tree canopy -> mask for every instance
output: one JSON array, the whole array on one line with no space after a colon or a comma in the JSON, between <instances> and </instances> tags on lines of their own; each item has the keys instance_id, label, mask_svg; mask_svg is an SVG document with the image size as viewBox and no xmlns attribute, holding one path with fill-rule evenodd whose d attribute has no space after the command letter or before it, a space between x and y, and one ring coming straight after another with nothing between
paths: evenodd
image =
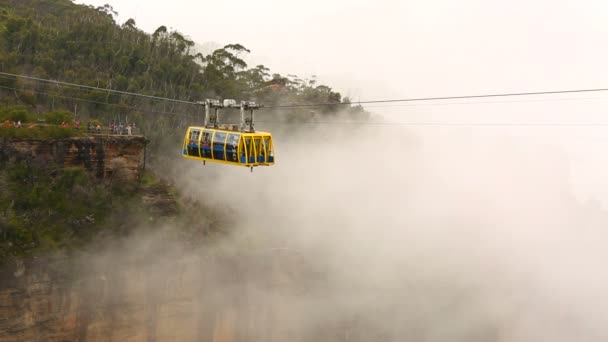
<instances>
[{"instance_id":1,"label":"tree canopy","mask_svg":"<svg viewBox=\"0 0 608 342\"><path fill-rule=\"evenodd\" d=\"M257 101L268 106L291 103L342 103L342 95L326 85L317 85L314 79L302 79L294 75L285 76L272 72L263 65L249 66L242 57L251 51L239 43L228 44L206 55L194 50L195 43L185 34L160 25L151 35L139 29L134 19L129 19L120 26L116 20L117 12L109 5L98 7L74 4L69 0L0 0L0 71L103 88L198 102L207 98L229 98ZM197 109L190 105L150 100L103 91L95 91L49 83L0 76L0 98L5 104L28 105L34 113L58 110L77 111L80 116L108 121L118 117L129 117L135 120L151 119L156 124L169 121L174 123L176 118L159 118L168 113L196 113ZM317 109L322 114L331 114L338 110L334 105ZM345 106L354 115L366 115L362 108ZM290 111L292 119L298 116L298 109ZM285 113L273 112L277 117Z\"/></svg>"}]
</instances>

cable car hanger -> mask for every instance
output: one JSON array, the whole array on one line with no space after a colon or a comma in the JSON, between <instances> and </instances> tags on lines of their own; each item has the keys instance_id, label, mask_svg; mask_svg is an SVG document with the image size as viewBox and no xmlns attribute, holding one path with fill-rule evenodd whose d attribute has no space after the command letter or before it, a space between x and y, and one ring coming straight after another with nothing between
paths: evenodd
<instances>
[{"instance_id":1,"label":"cable car hanger","mask_svg":"<svg viewBox=\"0 0 608 342\"><path fill-rule=\"evenodd\" d=\"M206 99L208 100L196 102L205 106L205 112L204 127L208 128L232 130L233 126L224 126L220 125L220 109L225 108L240 108L240 124L237 131L249 133L255 133L254 122L254 111L261 108L264 106L258 104L253 101L242 101L238 105L234 99L224 99L223 101L216 99ZM249 112L249 117L246 117L246 112Z\"/></svg>"},{"instance_id":2,"label":"cable car hanger","mask_svg":"<svg viewBox=\"0 0 608 342\"><path fill-rule=\"evenodd\" d=\"M249 167L252 172L254 167L274 165L274 146L271 132L256 132L254 124L255 110L264 107L252 101L241 101L239 105L234 99L208 99L197 103L205 106L205 116L202 126L190 126L186 131L183 144L182 157L202 161L204 166L207 161L232 165ZM221 124L220 119L220 111L225 108L231 108L240 109L240 124Z\"/></svg>"}]
</instances>

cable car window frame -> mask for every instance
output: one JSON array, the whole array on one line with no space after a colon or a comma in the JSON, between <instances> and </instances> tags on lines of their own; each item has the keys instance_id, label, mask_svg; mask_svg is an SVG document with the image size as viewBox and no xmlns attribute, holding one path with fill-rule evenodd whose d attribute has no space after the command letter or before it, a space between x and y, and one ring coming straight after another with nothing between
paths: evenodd
<instances>
[{"instance_id":1,"label":"cable car window frame","mask_svg":"<svg viewBox=\"0 0 608 342\"><path fill-rule=\"evenodd\" d=\"M212 143L213 134L214 132L210 130L203 130L201 135L201 139L199 145L200 150L201 150L200 154L202 158L206 158L211 159L213 158ZM203 148L208 148L209 150L209 155L204 155L203 152ZM207 147L206 145L205 147L204 143L208 143ZM208 138L209 139L204 139L204 138Z\"/></svg>"},{"instance_id":2,"label":"cable car window frame","mask_svg":"<svg viewBox=\"0 0 608 342\"><path fill-rule=\"evenodd\" d=\"M272 163L274 162L274 158L272 141L272 137L269 135L265 135L264 134L263 139L265 146L266 151L266 155L265 157L266 163Z\"/></svg>"},{"instance_id":3,"label":"cable car window frame","mask_svg":"<svg viewBox=\"0 0 608 342\"><path fill-rule=\"evenodd\" d=\"M264 136L264 140L267 145L267 149L268 155L269 157L273 156L273 146L272 139L270 135L266 136Z\"/></svg>"},{"instance_id":4,"label":"cable car window frame","mask_svg":"<svg viewBox=\"0 0 608 342\"><path fill-rule=\"evenodd\" d=\"M191 144L195 145L196 142L198 142L200 134L200 130L198 129L191 129L189 133L189 144Z\"/></svg>"},{"instance_id":5,"label":"cable car window frame","mask_svg":"<svg viewBox=\"0 0 608 342\"><path fill-rule=\"evenodd\" d=\"M264 158L262 159L264 160L260 161L264 163L268 161L267 154L268 149L267 151L266 138L268 137L264 136L261 136L260 143L260 148L261 146L260 152L260 156Z\"/></svg>"},{"instance_id":6,"label":"cable car window frame","mask_svg":"<svg viewBox=\"0 0 608 342\"><path fill-rule=\"evenodd\" d=\"M227 156L226 161L235 163L239 163L238 146L240 139L240 134L238 133L228 133L226 140L225 149L225 154L227 154ZM229 149L230 147L230 151L229 153Z\"/></svg>"},{"instance_id":7,"label":"cable car window frame","mask_svg":"<svg viewBox=\"0 0 608 342\"><path fill-rule=\"evenodd\" d=\"M245 139L242 134L239 139L238 150L239 159L239 163L243 164L244 162L246 165L247 161L247 152L246 150L244 140L245 142Z\"/></svg>"},{"instance_id":8,"label":"cable car window frame","mask_svg":"<svg viewBox=\"0 0 608 342\"><path fill-rule=\"evenodd\" d=\"M271 159L270 161L273 163L275 162L275 157L274 142L272 136L270 136L270 150L269 155Z\"/></svg>"},{"instance_id":9,"label":"cable car window frame","mask_svg":"<svg viewBox=\"0 0 608 342\"><path fill-rule=\"evenodd\" d=\"M253 139L254 138L250 135L244 137L245 141L245 149L247 153L246 160L246 164L247 164L255 163L255 159L254 161L251 161L251 157L255 156L254 155L253 145L254 145L252 141Z\"/></svg>"},{"instance_id":10,"label":"cable car window frame","mask_svg":"<svg viewBox=\"0 0 608 342\"><path fill-rule=\"evenodd\" d=\"M213 159L216 160L222 161L226 161L226 143L228 135L228 133L226 132L219 131L215 131L213 135L212 142L212 151ZM222 152L222 156L223 158L221 159L216 156L216 146L221 146ZM217 139L222 133L225 137L221 140Z\"/></svg>"},{"instance_id":11,"label":"cable car window frame","mask_svg":"<svg viewBox=\"0 0 608 342\"><path fill-rule=\"evenodd\" d=\"M186 148L187 150L187 155L193 157L200 157L200 151L198 147L201 136L201 130L196 128L192 128L188 133L187 144ZM196 150L196 153L194 153L194 150Z\"/></svg>"},{"instance_id":12,"label":"cable car window frame","mask_svg":"<svg viewBox=\"0 0 608 342\"><path fill-rule=\"evenodd\" d=\"M255 136L254 134L253 138L255 151L255 163L259 163L264 161L260 161L259 158L261 156L260 151L261 151L260 147L262 139L262 137L258 135L259 136Z\"/></svg>"}]
</instances>

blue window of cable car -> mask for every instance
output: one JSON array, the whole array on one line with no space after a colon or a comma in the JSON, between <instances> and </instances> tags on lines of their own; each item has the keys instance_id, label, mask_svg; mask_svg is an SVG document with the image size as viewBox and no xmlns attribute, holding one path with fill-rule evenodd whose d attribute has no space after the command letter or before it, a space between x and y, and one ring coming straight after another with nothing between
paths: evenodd
<instances>
[{"instance_id":1,"label":"blue window of cable car","mask_svg":"<svg viewBox=\"0 0 608 342\"><path fill-rule=\"evenodd\" d=\"M255 163L255 156L253 147L252 138L251 136L247 136L249 137L244 137L245 141L245 144L247 152L248 159L248 163Z\"/></svg>"},{"instance_id":2,"label":"blue window of cable car","mask_svg":"<svg viewBox=\"0 0 608 342\"><path fill-rule=\"evenodd\" d=\"M201 156L204 158L212 158L211 149L211 144L213 132L211 131L204 130L202 134L201 142L200 144Z\"/></svg>"},{"instance_id":3,"label":"blue window of cable car","mask_svg":"<svg viewBox=\"0 0 608 342\"><path fill-rule=\"evenodd\" d=\"M254 139L256 154L257 159L256 157L257 162L261 162L261 163L265 162L265 155L263 151L263 145L261 142L261 137L259 136L255 136Z\"/></svg>"},{"instance_id":4,"label":"blue window of cable car","mask_svg":"<svg viewBox=\"0 0 608 342\"><path fill-rule=\"evenodd\" d=\"M226 160L225 149L225 143L227 135L225 132L215 132L213 139L213 158L217 160Z\"/></svg>"},{"instance_id":5,"label":"blue window of cable car","mask_svg":"<svg viewBox=\"0 0 608 342\"><path fill-rule=\"evenodd\" d=\"M247 163L246 156L246 149L244 144L244 140L246 139L242 138L244 139L240 139L239 144L239 148L240 152L239 161L240 163L245 164Z\"/></svg>"},{"instance_id":6,"label":"blue window of cable car","mask_svg":"<svg viewBox=\"0 0 608 342\"><path fill-rule=\"evenodd\" d=\"M197 157L199 156L198 145L198 141L200 133L200 130L192 129L190 132L188 139L187 147L188 155Z\"/></svg>"},{"instance_id":7,"label":"blue window of cable car","mask_svg":"<svg viewBox=\"0 0 608 342\"><path fill-rule=\"evenodd\" d=\"M239 138L240 140L240 134L236 134L232 133L228 134L228 138L226 144L226 160L229 161L234 162L238 162L238 155L237 157Z\"/></svg>"},{"instance_id":8,"label":"blue window of cable car","mask_svg":"<svg viewBox=\"0 0 608 342\"><path fill-rule=\"evenodd\" d=\"M265 149L266 147L267 158L267 162L271 163L274 162L274 155L272 149L272 147L270 141L270 137L268 136L266 136L262 139L264 139Z\"/></svg>"},{"instance_id":9,"label":"blue window of cable car","mask_svg":"<svg viewBox=\"0 0 608 342\"><path fill-rule=\"evenodd\" d=\"M265 140L263 136L260 140L258 155L258 160L263 163L267 161L267 150L268 148Z\"/></svg>"}]
</instances>

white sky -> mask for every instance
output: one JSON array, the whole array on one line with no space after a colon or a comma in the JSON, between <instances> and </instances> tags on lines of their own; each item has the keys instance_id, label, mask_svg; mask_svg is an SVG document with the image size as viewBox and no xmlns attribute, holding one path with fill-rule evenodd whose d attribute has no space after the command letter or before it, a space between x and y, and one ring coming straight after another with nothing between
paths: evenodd
<instances>
[{"instance_id":1,"label":"white sky","mask_svg":"<svg viewBox=\"0 0 608 342\"><path fill-rule=\"evenodd\" d=\"M262 63L275 72L306 77L317 75L319 80L355 100L359 100L590 88L608 88L608 24L608 2L599 0L460 0L332 0L283 1L273 0L239 0L210 2L189 0L76 0L97 6L109 3L120 13L119 22L134 17L139 28L152 33L160 24L176 29L199 43L216 42L220 44L239 43L252 50L251 63ZM608 93L549 97L561 101L369 108L394 120L441 122L608 122ZM601 193L601 197L608 203L608 183L603 180L608 172L608 127L533 128L506 128L511 135L532 137L550 144L560 143L568 152L574 176L581 187ZM478 129L476 134L503 134L505 129ZM586 98L578 101L563 101L572 98Z\"/></svg>"},{"instance_id":2,"label":"white sky","mask_svg":"<svg viewBox=\"0 0 608 342\"><path fill-rule=\"evenodd\" d=\"M477 0L411 0L407 1L385 0L310 0L306 1L240 0L210 2L190 0L79 0L75 2L99 6L109 2L119 13L121 22L134 17L139 28L152 33L160 24L176 29L198 42L240 43L251 49L254 59L283 74L294 73L303 76L316 75L345 94L368 99L396 96L407 97L570 88L607 87L608 68L603 67L608 59L608 3L600 0L523 0L499 1Z\"/></svg>"}]
</instances>

